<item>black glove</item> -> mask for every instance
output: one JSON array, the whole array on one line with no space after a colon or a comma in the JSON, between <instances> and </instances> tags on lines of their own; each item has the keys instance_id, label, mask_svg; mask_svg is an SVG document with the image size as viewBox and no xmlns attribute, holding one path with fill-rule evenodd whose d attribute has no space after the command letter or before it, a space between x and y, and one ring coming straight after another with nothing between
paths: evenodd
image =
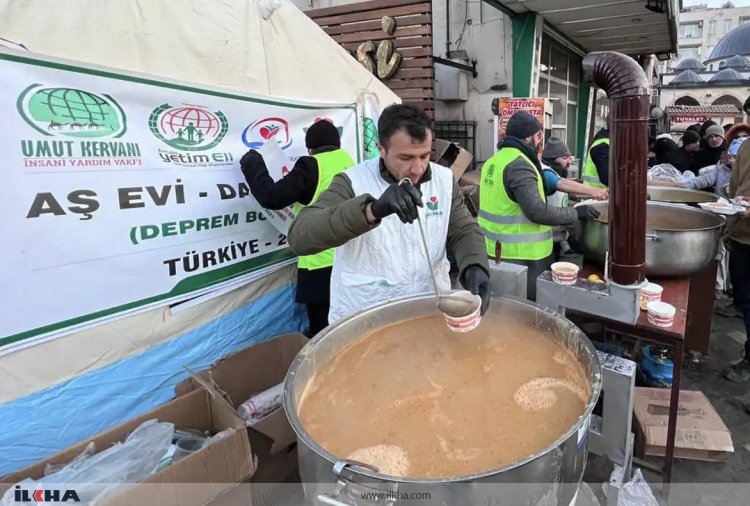
<instances>
[{"instance_id":1,"label":"black glove","mask_svg":"<svg viewBox=\"0 0 750 506\"><path fill-rule=\"evenodd\" d=\"M481 315L485 314L488 308L490 300L492 288L490 277L484 269L477 265L471 265L464 271L462 285L465 289L476 295L479 295L481 299Z\"/></svg>"},{"instance_id":2,"label":"black glove","mask_svg":"<svg viewBox=\"0 0 750 506\"><path fill-rule=\"evenodd\" d=\"M268 172L262 155L254 149L251 149L241 158L240 165L243 175L248 183L252 180L259 171Z\"/></svg>"},{"instance_id":3,"label":"black glove","mask_svg":"<svg viewBox=\"0 0 750 506\"><path fill-rule=\"evenodd\" d=\"M421 192L410 183L393 183L388 187L378 199L372 202L371 209L373 216L378 219L384 218L392 214L396 214L403 223L411 223L417 219L418 214L417 207L422 207Z\"/></svg>"},{"instance_id":4,"label":"black glove","mask_svg":"<svg viewBox=\"0 0 750 506\"><path fill-rule=\"evenodd\" d=\"M579 206L575 208L578 215L579 220L595 219L600 216L600 212L591 206L585 205L583 206Z\"/></svg>"}]
</instances>

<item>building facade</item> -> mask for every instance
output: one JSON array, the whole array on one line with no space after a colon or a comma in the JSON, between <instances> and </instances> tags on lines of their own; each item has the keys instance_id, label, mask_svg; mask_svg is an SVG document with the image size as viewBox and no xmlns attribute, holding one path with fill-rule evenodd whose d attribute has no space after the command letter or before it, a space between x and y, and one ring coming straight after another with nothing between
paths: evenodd
<instances>
[{"instance_id":1,"label":"building facade","mask_svg":"<svg viewBox=\"0 0 750 506\"><path fill-rule=\"evenodd\" d=\"M659 104L668 114L663 126L672 132L681 132L691 123L697 123L701 119L710 119L722 124L744 121L743 104L750 95L750 21L750 7L736 8L728 1L723 7L711 9L701 6L688 9L680 13L678 57L670 61L665 72L660 75Z\"/></svg>"},{"instance_id":2,"label":"building facade","mask_svg":"<svg viewBox=\"0 0 750 506\"><path fill-rule=\"evenodd\" d=\"M679 14L678 25L678 46L677 55L668 62L663 71L667 72L674 69L682 60L693 58L703 61L709 60L714 49L720 40L734 29L750 21L750 6L744 7L737 7L730 0L720 8L710 8L706 5L701 5L683 8ZM708 70L717 70L718 65L713 69L709 63Z\"/></svg>"},{"instance_id":3,"label":"building facade","mask_svg":"<svg viewBox=\"0 0 750 506\"><path fill-rule=\"evenodd\" d=\"M462 140L451 136L449 127L456 126L473 131L475 146L465 144L479 164L496 152L493 100L503 97L546 97L551 110L546 133L564 139L577 157L581 159L586 151L593 123L594 129L605 124L607 105L605 98L598 99L596 108L592 113L593 91L582 75L581 62L586 53L593 51L618 51L635 57L651 76L660 68L654 62L653 54L668 55L676 51L677 43L676 15L678 0L611 1L604 4L596 0L566 0L564 8L547 0L463 0L449 1L425 0L432 2L432 47L435 66L434 115L437 135L450 140ZM358 3L351 0L292 0L298 7L305 11ZM375 4L386 12L394 6L419 0L376 0ZM457 80L455 67L445 65L446 61L464 66Z\"/></svg>"}]
</instances>

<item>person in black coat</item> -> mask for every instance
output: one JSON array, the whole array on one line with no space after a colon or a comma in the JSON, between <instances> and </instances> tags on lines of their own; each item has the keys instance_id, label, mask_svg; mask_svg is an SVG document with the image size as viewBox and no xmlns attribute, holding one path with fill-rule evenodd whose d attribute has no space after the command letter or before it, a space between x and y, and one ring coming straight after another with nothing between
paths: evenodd
<instances>
[{"instance_id":1,"label":"person in black coat","mask_svg":"<svg viewBox=\"0 0 750 506\"><path fill-rule=\"evenodd\" d=\"M669 163L669 158L672 153L679 150L678 146L671 138L660 138L655 141L653 150L655 157L655 164L662 164Z\"/></svg>"},{"instance_id":2,"label":"person in black coat","mask_svg":"<svg viewBox=\"0 0 750 506\"><path fill-rule=\"evenodd\" d=\"M241 169L252 194L259 204L267 209L278 210L298 203L304 206L312 204L317 200L317 190L320 185L325 189L330 182L330 176L326 177L326 172L330 173L331 166L321 166L317 155L342 151L340 134L336 126L326 120L320 120L313 123L305 132L305 144L310 156L302 156L297 159L291 171L276 182L270 175L262 155L255 150L248 151L240 160ZM306 305L309 323L309 329L304 333L311 338L328 325L328 316L330 301L330 279L332 270L332 266L307 266L300 264L297 270L297 283L295 301ZM344 151L342 159L351 158ZM354 165L354 161L349 159L347 164ZM336 167L338 171L345 167Z\"/></svg>"},{"instance_id":3,"label":"person in black coat","mask_svg":"<svg viewBox=\"0 0 750 506\"><path fill-rule=\"evenodd\" d=\"M599 181L605 186L609 186L608 178L609 174L609 158L610 148L609 144L600 144L590 149L590 156L597 170ZM594 141L604 138L609 139L609 132L608 128L602 128L594 137Z\"/></svg>"},{"instance_id":4,"label":"person in black coat","mask_svg":"<svg viewBox=\"0 0 750 506\"><path fill-rule=\"evenodd\" d=\"M721 126L714 124L705 129L701 143L700 150L693 160L693 171L697 175L699 170L705 167L717 164L721 158L721 154L725 149L725 131Z\"/></svg>"},{"instance_id":5,"label":"person in black coat","mask_svg":"<svg viewBox=\"0 0 750 506\"><path fill-rule=\"evenodd\" d=\"M700 135L693 130L687 130L682 137L682 145L679 149L668 152L665 156L665 162L671 164L682 173L688 170L693 170L694 158L700 149Z\"/></svg>"}]
</instances>

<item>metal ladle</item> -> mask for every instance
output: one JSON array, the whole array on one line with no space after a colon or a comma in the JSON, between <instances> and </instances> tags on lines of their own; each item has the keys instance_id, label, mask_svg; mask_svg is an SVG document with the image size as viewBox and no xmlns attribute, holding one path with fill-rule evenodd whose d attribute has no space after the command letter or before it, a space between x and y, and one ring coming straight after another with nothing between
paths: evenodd
<instances>
[{"instance_id":1,"label":"metal ladle","mask_svg":"<svg viewBox=\"0 0 750 506\"><path fill-rule=\"evenodd\" d=\"M435 293L436 303L440 312L451 317L462 317L467 316L474 312L481 303L474 294L441 294L438 286L430 257L426 239L419 214L417 212L417 221L419 229L424 253ZM400 181L399 185L413 185L407 177Z\"/></svg>"}]
</instances>

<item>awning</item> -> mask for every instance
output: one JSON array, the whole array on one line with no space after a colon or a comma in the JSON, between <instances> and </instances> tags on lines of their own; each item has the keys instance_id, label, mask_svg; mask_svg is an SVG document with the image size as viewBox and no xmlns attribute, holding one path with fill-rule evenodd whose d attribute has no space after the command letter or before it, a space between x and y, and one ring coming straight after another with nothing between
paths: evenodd
<instances>
[{"instance_id":1,"label":"awning","mask_svg":"<svg viewBox=\"0 0 750 506\"><path fill-rule=\"evenodd\" d=\"M494 5L509 14L513 13L520 14L531 12L541 15L546 23L586 51L616 51L630 55L645 54L660 54L677 53L677 43L675 14L677 10L676 0L486 0L489 4ZM658 12L646 8L647 4L652 7Z\"/></svg>"},{"instance_id":2,"label":"awning","mask_svg":"<svg viewBox=\"0 0 750 506\"><path fill-rule=\"evenodd\" d=\"M665 108L665 112L668 116L673 117L734 117L742 114L736 106L724 104L726 105L698 106L684 106L680 105L674 106L668 106Z\"/></svg>"}]
</instances>

